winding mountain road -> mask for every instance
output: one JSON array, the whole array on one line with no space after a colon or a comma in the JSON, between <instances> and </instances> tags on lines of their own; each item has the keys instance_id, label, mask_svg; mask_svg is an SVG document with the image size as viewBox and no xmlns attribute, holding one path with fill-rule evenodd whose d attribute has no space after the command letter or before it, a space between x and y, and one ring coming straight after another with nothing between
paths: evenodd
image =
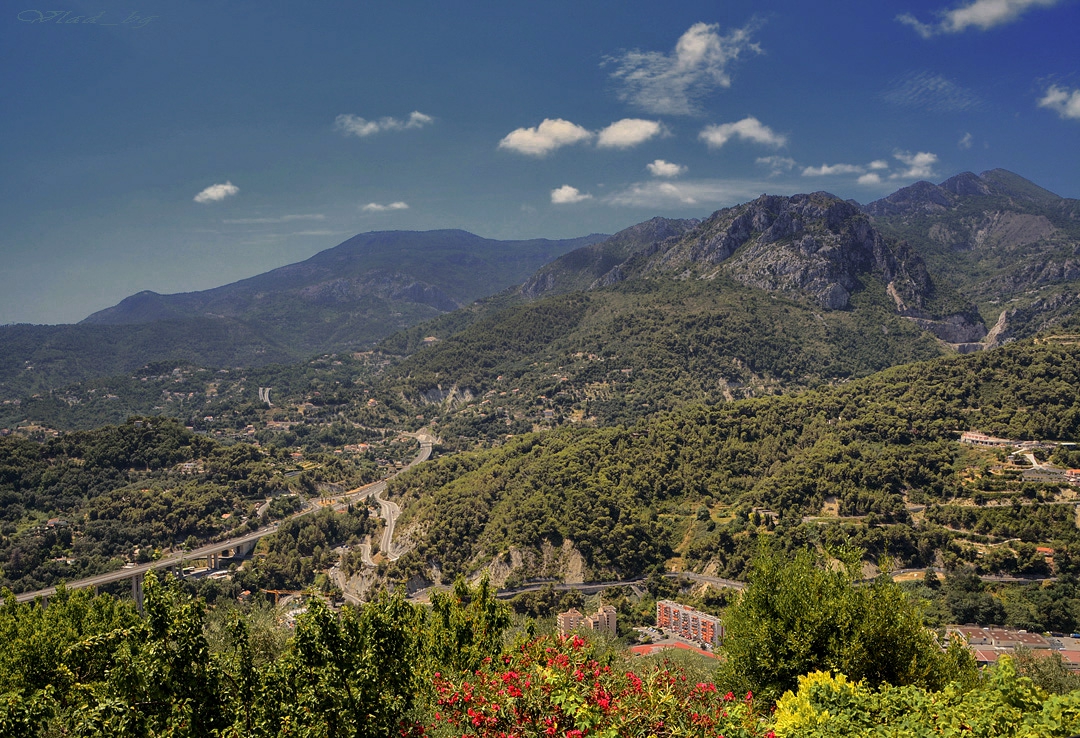
<instances>
[{"instance_id":1,"label":"winding mountain road","mask_svg":"<svg viewBox=\"0 0 1080 738\"><path fill-rule=\"evenodd\" d=\"M227 550L245 549L263 537L276 533L280 523L271 524L245 535L202 546L196 549L169 554L158 560L66 583L67 590L101 586L129 579L136 579L150 571L178 567L182 567L184 562L216 556ZM401 509L394 503L385 500L380 497L387 489L387 479L378 482L346 492L330 506L336 510L342 510L355 501L372 497L379 503L382 517L387 521L380 549L393 561L407 550L391 551L394 526ZM420 443L420 451L409 464L390 478L430 458L435 438L422 430L414 435ZM44 589L18 594L15 599L19 602L29 602L39 598L47 599L56 593L57 587L53 586ZM281 522L306 516L326 507L309 503L304 508Z\"/></svg>"},{"instance_id":2,"label":"winding mountain road","mask_svg":"<svg viewBox=\"0 0 1080 738\"><path fill-rule=\"evenodd\" d=\"M397 519L401 512L400 508L396 503L386 500L382 496L388 488L385 481L372 486L368 493L380 506L380 516L385 520L385 526L379 547L384 556L391 561L397 560L402 555L407 552L408 548L394 548L393 539ZM420 450L418 454L402 471L408 469L429 459L432 452L432 446L435 440L432 436L424 432L417 432L416 437L420 444ZM371 561L370 554L370 546L368 546L368 552L364 563Z\"/></svg>"}]
</instances>

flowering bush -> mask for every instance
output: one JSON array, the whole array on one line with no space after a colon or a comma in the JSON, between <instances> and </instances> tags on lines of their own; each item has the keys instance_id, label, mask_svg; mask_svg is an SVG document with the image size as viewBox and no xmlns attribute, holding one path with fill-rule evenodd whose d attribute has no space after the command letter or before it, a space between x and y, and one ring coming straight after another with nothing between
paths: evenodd
<instances>
[{"instance_id":1,"label":"flowering bush","mask_svg":"<svg viewBox=\"0 0 1080 738\"><path fill-rule=\"evenodd\" d=\"M975 689L965 692L953 684L940 692L929 692L913 686L872 688L861 682L852 682L842 675L817 672L799 677L799 690L787 692L776 704L775 733L782 738L830 738L842 736L903 736L907 738L950 736L1022 736L1026 738L1044 738L1074 736L1080 728L1080 692L1047 698L1028 678L1019 676L1011 659L1005 656Z\"/></svg>"},{"instance_id":2,"label":"flowering bush","mask_svg":"<svg viewBox=\"0 0 1080 738\"><path fill-rule=\"evenodd\" d=\"M597 663L583 638L576 636L566 639L544 637L521 643L497 659L487 659L480 670L455 676L436 674L437 712L431 729L434 734L515 738L558 736L562 738L611 738L626 736L700 736L732 738L772 737L758 713L753 696L721 693L713 683L691 682L677 668L653 667L640 673Z\"/></svg>"}]
</instances>

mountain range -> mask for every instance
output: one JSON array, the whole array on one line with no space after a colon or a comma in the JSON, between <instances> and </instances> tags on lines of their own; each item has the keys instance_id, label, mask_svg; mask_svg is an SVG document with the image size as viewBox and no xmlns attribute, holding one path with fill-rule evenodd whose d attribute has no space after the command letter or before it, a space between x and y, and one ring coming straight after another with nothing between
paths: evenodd
<instances>
[{"instance_id":1,"label":"mountain range","mask_svg":"<svg viewBox=\"0 0 1080 738\"><path fill-rule=\"evenodd\" d=\"M361 234L304 261L214 289L169 295L143 291L74 325L46 326L18 325L0 327L0 396L43 390L66 383L123 372L155 360L181 360L212 367L255 366L300 360L317 353L364 348L396 331L470 303L483 296L521 282L543 264L564 253L604 239L603 234L564 240L541 239L510 241L487 239L457 229L422 232L377 232Z\"/></svg>"},{"instance_id":2,"label":"mountain range","mask_svg":"<svg viewBox=\"0 0 1080 738\"><path fill-rule=\"evenodd\" d=\"M460 231L364 233L307 260L212 290L174 295L140 292L71 326L5 326L0 329L0 395L14 396L96 376L125 372L152 360L181 360L212 367L290 362L318 353L366 349L376 345L400 355L419 350L428 336L447 339L477 323L496 334L508 335L529 306L571 295L608 295L580 315L595 345L622 316L680 312L657 283L688 285L683 300L699 326L716 325L735 303L760 304L763 297L788 301L799 317L770 317L762 336L784 328L796 345L810 321L834 326L823 334L820 366L850 341L865 342L871 325L894 346L881 354L889 362L925 357L925 344L913 357L893 343L912 343L900 323L916 326L938 342L938 350L968 352L1032 334L1075 316L1080 288L1080 201L1063 198L1000 168L977 175L964 172L937 185L921 181L865 206L821 192L783 197L767 195L698 220L653 218L609 237L597 234L569 240L494 241ZM576 322L546 327L565 338ZM857 364L843 370L857 374L883 367ZM602 304L606 323L585 317ZM701 306L726 294L726 308ZM834 341L839 323L846 323L843 340ZM754 351L749 347L736 359L744 364ZM826 370L816 379L838 378ZM438 348L445 356L453 343Z\"/></svg>"}]
</instances>

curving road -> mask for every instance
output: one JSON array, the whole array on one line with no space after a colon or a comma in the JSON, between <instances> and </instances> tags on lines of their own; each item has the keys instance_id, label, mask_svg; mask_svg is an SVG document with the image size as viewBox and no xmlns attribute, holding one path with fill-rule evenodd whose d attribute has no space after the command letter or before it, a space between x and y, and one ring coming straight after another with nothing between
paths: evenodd
<instances>
[{"instance_id":1,"label":"curving road","mask_svg":"<svg viewBox=\"0 0 1080 738\"><path fill-rule=\"evenodd\" d=\"M387 490L387 485L384 481L371 488L371 495L380 507L380 516L385 520L385 526L379 547L384 556L391 561L397 560L402 555L408 551L407 547L395 548L393 544L393 537L397 520L401 512L400 508L396 503L383 499L381 495ZM410 468L429 459L432 452L432 446L435 441L434 437L424 432L418 432L416 437L420 444L420 452L402 471ZM368 546L365 563L370 562L370 546Z\"/></svg>"},{"instance_id":2,"label":"curving road","mask_svg":"<svg viewBox=\"0 0 1080 738\"><path fill-rule=\"evenodd\" d=\"M183 562L205 558L221 554L224 550L241 549L253 544L263 537L277 532L280 521L241 536L210 544L189 551L174 553L155 561L66 583L68 590L100 586L141 576L150 571L183 566ZM356 500L374 496L379 503L388 524L383 537L383 551L389 553L396 519L400 512L399 506L377 497L387 490L387 479L349 491L342 495L331 507L337 510L343 509ZM418 432L415 436L420 443L420 452L402 471L429 459L435 439L425 432ZM47 599L56 593L57 587L53 586L39 590L16 595L16 600L21 603L41 598ZM326 508L308 503L305 507L285 520L298 518ZM398 558L405 551L400 551L390 559ZM393 511L389 517L387 511ZM400 471L390 477L396 476Z\"/></svg>"}]
</instances>

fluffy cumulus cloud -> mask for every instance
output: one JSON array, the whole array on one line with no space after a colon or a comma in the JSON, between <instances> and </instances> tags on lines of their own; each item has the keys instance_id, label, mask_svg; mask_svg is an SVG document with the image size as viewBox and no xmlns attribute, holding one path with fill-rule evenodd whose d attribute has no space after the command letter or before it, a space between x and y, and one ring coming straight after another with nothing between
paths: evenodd
<instances>
[{"instance_id":1,"label":"fluffy cumulus cloud","mask_svg":"<svg viewBox=\"0 0 1080 738\"><path fill-rule=\"evenodd\" d=\"M733 205L753 199L765 191L776 192L777 188L774 182L746 180L701 180L680 182L676 183L652 180L633 184L603 198L603 202L612 206L643 208L649 209L666 207L677 208L694 205L721 206Z\"/></svg>"},{"instance_id":2,"label":"fluffy cumulus cloud","mask_svg":"<svg viewBox=\"0 0 1080 738\"><path fill-rule=\"evenodd\" d=\"M819 167L807 167L803 169L802 176L823 176L843 174L855 174L864 172L865 168L860 165L856 165L840 163L832 165L823 164Z\"/></svg>"},{"instance_id":3,"label":"fluffy cumulus cloud","mask_svg":"<svg viewBox=\"0 0 1080 738\"><path fill-rule=\"evenodd\" d=\"M928 152L920 152L913 154L906 152L898 152L894 154L894 158L901 162L906 167L901 171L895 172L890 175L890 179L928 179L936 176L932 166L938 162L938 155Z\"/></svg>"},{"instance_id":4,"label":"fluffy cumulus cloud","mask_svg":"<svg viewBox=\"0 0 1080 738\"><path fill-rule=\"evenodd\" d=\"M506 135L499 143L499 148L505 149L532 156L542 157L561 147L591 140L594 134L583 127L562 119L545 119L538 126L530 128L519 128Z\"/></svg>"},{"instance_id":5,"label":"fluffy cumulus cloud","mask_svg":"<svg viewBox=\"0 0 1080 738\"><path fill-rule=\"evenodd\" d=\"M599 132L597 138L597 146L607 148L618 148L622 149L634 147L664 132L662 124L656 121L642 119L628 118L614 122Z\"/></svg>"},{"instance_id":6,"label":"fluffy cumulus cloud","mask_svg":"<svg viewBox=\"0 0 1080 738\"><path fill-rule=\"evenodd\" d=\"M893 80L889 87L881 94L881 98L894 105L933 112L960 112L979 109L984 105L978 95L942 75L925 71L918 71L909 73Z\"/></svg>"},{"instance_id":7,"label":"fluffy cumulus cloud","mask_svg":"<svg viewBox=\"0 0 1080 738\"><path fill-rule=\"evenodd\" d=\"M896 17L898 21L913 28L922 38L929 38L942 34L960 33L972 28L986 31L994 27L1012 22L1029 10L1036 7L1049 7L1058 4L1062 0L974 0L954 9L938 12L939 18L938 22L924 23L909 12Z\"/></svg>"},{"instance_id":8,"label":"fluffy cumulus cloud","mask_svg":"<svg viewBox=\"0 0 1080 738\"><path fill-rule=\"evenodd\" d=\"M402 201L398 201L387 204L382 204L373 202L362 206L361 210L365 212L384 212L389 211L404 210L409 208L408 204Z\"/></svg>"},{"instance_id":9,"label":"fluffy cumulus cloud","mask_svg":"<svg viewBox=\"0 0 1080 738\"><path fill-rule=\"evenodd\" d=\"M889 165L887 161L881 160L875 160L865 165L840 163L831 165L823 164L819 167L807 167L803 169L802 176L807 177L860 174L869 175L858 179L862 184L880 182L880 175L874 171L888 169Z\"/></svg>"},{"instance_id":10,"label":"fluffy cumulus cloud","mask_svg":"<svg viewBox=\"0 0 1080 738\"><path fill-rule=\"evenodd\" d=\"M383 117L376 120L370 120L351 114L338 115L335 121L335 129L346 135L351 135L362 138L386 131L404 130L421 128L434 122L434 118L414 110L405 121L391 117Z\"/></svg>"},{"instance_id":11,"label":"fluffy cumulus cloud","mask_svg":"<svg viewBox=\"0 0 1080 738\"><path fill-rule=\"evenodd\" d=\"M957 144L959 149L967 150L971 149L973 145L974 139L970 132L966 132L959 140Z\"/></svg>"},{"instance_id":12,"label":"fluffy cumulus cloud","mask_svg":"<svg viewBox=\"0 0 1080 738\"><path fill-rule=\"evenodd\" d=\"M802 169L801 176L806 177L846 176L858 175L856 180L859 185L880 185L886 175L893 179L901 177L899 173L890 176L888 172L890 165L888 161L881 159L877 159L864 164L837 163L833 164L824 163L819 166L807 166ZM932 154L918 154L913 156L904 153L896 155L906 157L909 172L917 166L929 167L938 158ZM791 163L785 168L789 170L795 166L794 160L787 160L777 157L770 157L763 159L759 159L757 163L768 165L774 159L780 158L783 164ZM774 167L774 173L779 173L778 169ZM926 157L933 157L928 162Z\"/></svg>"},{"instance_id":13,"label":"fluffy cumulus cloud","mask_svg":"<svg viewBox=\"0 0 1080 738\"><path fill-rule=\"evenodd\" d=\"M221 201L231 196L236 195L240 189L228 180L226 183L211 185L195 195L194 200L197 203L203 204Z\"/></svg>"},{"instance_id":14,"label":"fluffy cumulus cloud","mask_svg":"<svg viewBox=\"0 0 1080 738\"><path fill-rule=\"evenodd\" d=\"M1057 112L1061 118L1066 119L1080 120L1080 89L1070 90L1052 85L1038 102L1038 106L1048 108Z\"/></svg>"},{"instance_id":15,"label":"fluffy cumulus cloud","mask_svg":"<svg viewBox=\"0 0 1080 738\"><path fill-rule=\"evenodd\" d=\"M671 178L679 176L687 171L687 166L672 163L661 159L657 159L647 165L648 170L654 177L667 178Z\"/></svg>"},{"instance_id":16,"label":"fluffy cumulus cloud","mask_svg":"<svg viewBox=\"0 0 1080 738\"><path fill-rule=\"evenodd\" d=\"M720 148L733 138L774 147L780 147L787 144L787 136L775 132L754 117L748 117L736 122L709 126L702 130L699 136L711 148Z\"/></svg>"},{"instance_id":17,"label":"fluffy cumulus cloud","mask_svg":"<svg viewBox=\"0 0 1080 738\"><path fill-rule=\"evenodd\" d=\"M754 161L757 165L769 168L771 176L776 176L789 171L796 166L796 161L789 157L775 155L767 157L759 157Z\"/></svg>"},{"instance_id":18,"label":"fluffy cumulus cloud","mask_svg":"<svg viewBox=\"0 0 1080 738\"><path fill-rule=\"evenodd\" d=\"M731 87L729 68L741 55L761 52L760 46L752 41L753 25L735 29L722 36L717 24L696 23L679 38L673 51L669 53L634 50L605 60L605 64L613 66L612 77L619 84L619 98L654 114L685 115L697 112L699 99L716 89Z\"/></svg>"},{"instance_id":19,"label":"fluffy cumulus cloud","mask_svg":"<svg viewBox=\"0 0 1080 738\"><path fill-rule=\"evenodd\" d=\"M553 204L572 204L591 199L593 195L581 192L576 188L569 185L564 185L551 191L550 197Z\"/></svg>"}]
</instances>

